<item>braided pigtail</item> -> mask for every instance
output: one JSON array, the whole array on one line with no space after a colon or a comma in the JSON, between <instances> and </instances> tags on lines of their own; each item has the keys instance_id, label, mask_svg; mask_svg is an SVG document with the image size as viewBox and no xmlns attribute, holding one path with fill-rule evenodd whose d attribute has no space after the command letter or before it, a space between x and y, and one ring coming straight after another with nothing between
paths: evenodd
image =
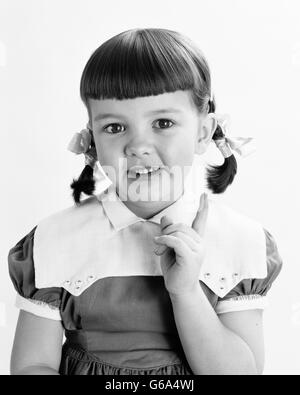
<instances>
[{"instance_id":1,"label":"braided pigtail","mask_svg":"<svg viewBox=\"0 0 300 395\"><path fill-rule=\"evenodd\" d=\"M78 179L73 179L73 182L69 185L73 189L72 196L76 205L79 205L80 203L81 194L84 193L87 195L92 195L95 190L95 180L93 176L94 168L94 161L91 156L91 154L96 152L95 147L94 141L91 142L91 149L86 153L87 155L86 160L86 164Z\"/></svg>"},{"instance_id":2,"label":"braided pigtail","mask_svg":"<svg viewBox=\"0 0 300 395\"><path fill-rule=\"evenodd\" d=\"M226 158L224 156L224 163L219 166L211 166L210 164L206 170L206 174L207 188L211 190L215 194L223 193L227 188L233 181L237 171L237 162L235 157L231 151ZM224 141L225 135L223 132L222 127L218 124L214 134L212 138L220 150L220 145L218 145L221 140ZM215 101L210 99L209 104L209 113L215 113ZM225 154L221 151L223 155Z\"/></svg>"}]
</instances>

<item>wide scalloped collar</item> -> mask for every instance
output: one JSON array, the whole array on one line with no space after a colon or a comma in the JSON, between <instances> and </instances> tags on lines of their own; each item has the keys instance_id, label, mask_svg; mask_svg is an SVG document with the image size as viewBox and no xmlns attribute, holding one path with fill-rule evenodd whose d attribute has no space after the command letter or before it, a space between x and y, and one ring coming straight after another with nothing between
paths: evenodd
<instances>
[{"instance_id":1,"label":"wide scalloped collar","mask_svg":"<svg viewBox=\"0 0 300 395\"><path fill-rule=\"evenodd\" d=\"M105 207L99 200L90 197L79 207L72 207L50 216L40 222L36 229L34 239L34 257L36 284L37 288L54 287L63 287L74 295L79 295L96 281L102 278L115 276L162 275L159 259L153 252L155 247L153 236L160 234L159 218L153 221L136 218L132 224L119 230L115 229L109 218L114 206L112 201ZM237 212L226 206L209 199L209 210L206 228L203 240L206 250L206 254L199 277L217 296L223 297L242 280L246 278L265 278L267 274L265 233L261 225L255 221ZM175 222L181 221L191 226L195 213L183 212L179 204L169 209L168 213Z\"/></svg>"}]
</instances>

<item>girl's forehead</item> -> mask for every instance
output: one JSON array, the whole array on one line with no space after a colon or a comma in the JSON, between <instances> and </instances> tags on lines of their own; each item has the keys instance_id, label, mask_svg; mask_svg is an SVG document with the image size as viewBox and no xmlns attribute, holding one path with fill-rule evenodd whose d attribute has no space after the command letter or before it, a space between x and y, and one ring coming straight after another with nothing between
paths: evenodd
<instances>
[{"instance_id":1,"label":"girl's forehead","mask_svg":"<svg viewBox=\"0 0 300 395\"><path fill-rule=\"evenodd\" d=\"M191 111L195 106L192 99L190 91L178 91L174 92L169 92L153 96L139 97L131 99L124 99L120 100L116 99L88 99L89 106L93 114L104 113L118 111L131 111L148 112L162 110L170 110L178 112Z\"/></svg>"}]
</instances>

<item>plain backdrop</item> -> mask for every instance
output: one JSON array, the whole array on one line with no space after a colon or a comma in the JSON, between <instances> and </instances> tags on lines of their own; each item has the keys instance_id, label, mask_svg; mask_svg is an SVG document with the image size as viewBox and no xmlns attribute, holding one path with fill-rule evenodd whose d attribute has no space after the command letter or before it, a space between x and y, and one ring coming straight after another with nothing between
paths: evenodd
<instances>
[{"instance_id":1,"label":"plain backdrop","mask_svg":"<svg viewBox=\"0 0 300 395\"><path fill-rule=\"evenodd\" d=\"M265 312L266 374L300 374L300 265L298 256L299 238L299 139L300 26L299 22L300 4L298 0L219 0L201 1L153 0L149 1L53 0L0 0L0 127L1 135L0 150L1 185L0 300L0 373L8 375L10 354L18 312L14 306L15 292L8 275L7 260L8 251L44 217L73 204L69 183L82 171L84 159L69 152L66 147L72 135L86 126L87 114L79 96L79 82L83 68L92 52L102 43L113 35L132 28L157 27L178 30L193 39L205 53L211 67L218 112L231 114L230 134L234 136L254 136L258 151L244 159L237 155L238 171L235 181L223 195L214 198L259 221L274 236L285 266L270 292L270 306ZM217 162L223 160L212 144L207 153L208 160Z\"/></svg>"}]
</instances>

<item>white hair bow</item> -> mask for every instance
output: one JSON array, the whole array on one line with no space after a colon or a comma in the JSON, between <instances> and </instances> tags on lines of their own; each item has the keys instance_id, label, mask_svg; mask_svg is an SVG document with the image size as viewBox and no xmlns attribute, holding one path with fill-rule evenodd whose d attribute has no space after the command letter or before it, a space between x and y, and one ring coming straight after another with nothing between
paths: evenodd
<instances>
[{"instance_id":1,"label":"white hair bow","mask_svg":"<svg viewBox=\"0 0 300 395\"><path fill-rule=\"evenodd\" d=\"M97 153L95 147L90 147L92 140L91 132L89 128L89 124L87 124L87 128L75 133L69 143L67 149L72 152L76 154L85 154L85 165L88 165L93 168L93 177L95 181L95 186L94 195L99 195L111 185L112 185L112 181L109 179L97 158Z\"/></svg>"},{"instance_id":2,"label":"white hair bow","mask_svg":"<svg viewBox=\"0 0 300 395\"><path fill-rule=\"evenodd\" d=\"M214 140L215 143L225 158L226 158L232 155L230 148L236 152L243 157L245 157L251 154L257 150L253 143L254 137L233 137L228 135L227 130L228 124L230 120L229 116L226 114L216 114L216 117L218 124L221 128L225 136L223 139Z\"/></svg>"},{"instance_id":3,"label":"white hair bow","mask_svg":"<svg viewBox=\"0 0 300 395\"><path fill-rule=\"evenodd\" d=\"M84 153L85 157L85 164L90 165L93 169L97 160L97 155L95 147L90 148L91 143L92 139L91 133L89 128L89 124L88 123L86 129L82 129L80 132L76 132L69 143L67 149L72 152L77 154L81 154Z\"/></svg>"}]
</instances>

